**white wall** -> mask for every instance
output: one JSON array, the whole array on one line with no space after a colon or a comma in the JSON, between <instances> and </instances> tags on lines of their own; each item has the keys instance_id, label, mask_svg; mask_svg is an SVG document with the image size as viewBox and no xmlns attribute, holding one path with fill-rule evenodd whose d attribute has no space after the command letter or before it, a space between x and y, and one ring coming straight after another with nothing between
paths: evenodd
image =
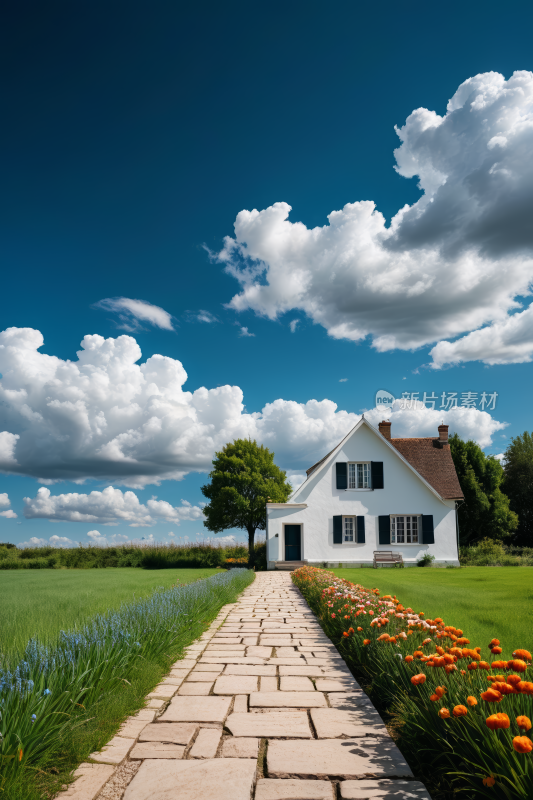
<instances>
[{"instance_id":1,"label":"white wall","mask_svg":"<svg viewBox=\"0 0 533 800\"><path fill-rule=\"evenodd\" d=\"M268 509L268 559L272 569L275 560L284 560L283 524L302 524L302 559L312 563L368 563L373 561L373 551L381 549L402 553L404 561L413 563L426 553L434 554L436 562L458 563L455 517L455 501L441 501L387 445L380 435L364 424L344 443L327 468L316 471L290 500L296 503L307 503L307 508ZM412 545L404 544L378 545L378 516L390 514L420 515L432 514L434 519L435 543L431 545L423 544ZM337 490L335 465L336 461L383 461L384 489L368 490ZM365 544L333 544L333 515L365 515Z\"/></svg>"}]
</instances>

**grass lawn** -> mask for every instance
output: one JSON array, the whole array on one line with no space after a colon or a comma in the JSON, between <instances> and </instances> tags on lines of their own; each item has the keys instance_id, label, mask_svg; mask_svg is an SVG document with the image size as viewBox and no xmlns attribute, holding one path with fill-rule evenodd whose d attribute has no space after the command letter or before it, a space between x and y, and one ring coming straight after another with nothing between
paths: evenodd
<instances>
[{"instance_id":1,"label":"grass lawn","mask_svg":"<svg viewBox=\"0 0 533 800\"><path fill-rule=\"evenodd\" d=\"M332 570L336 575L369 588L378 588L382 594L395 594L405 607L411 606L416 613L422 611L430 618L441 616L446 623L462 629L473 647L481 646L485 659L489 652L486 647L492 638L500 639L503 650L502 657L510 658L513 650L520 647L533 651L533 629L531 623L531 610L533 606L533 569L528 567L465 567L460 569L418 568L387 568L374 570L362 569L338 569Z\"/></svg>"},{"instance_id":2,"label":"grass lawn","mask_svg":"<svg viewBox=\"0 0 533 800\"><path fill-rule=\"evenodd\" d=\"M52 640L61 629L68 630L82 623L89 617L150 594L158 587L168 588L178 581L185 584L216 574L218 569L179 569L145 570L137 568L111 568L84 570L26 570L0 571L0 653L7 654L22 650L31 636L36 636L43 642Z\"/></svg>"}]
</instances>

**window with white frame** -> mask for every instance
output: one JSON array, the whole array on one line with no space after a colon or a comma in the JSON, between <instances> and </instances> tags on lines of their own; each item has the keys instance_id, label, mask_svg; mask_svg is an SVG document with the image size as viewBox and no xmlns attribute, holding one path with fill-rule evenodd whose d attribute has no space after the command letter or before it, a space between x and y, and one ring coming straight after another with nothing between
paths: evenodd
<instances>
[{"instance_id":1,"label":"window with white frame","mask_svg":"<svg viewBox=\"0 0 533 800\"><path fill-rule=\"evenodd\" d=\"M343 542L349 543L353 543L355 540L355 517L344 516L343 519Z\"/></svg>"},{"instance_id":2,"label":"window with white frame","mask_svg":"<svg viewBox=\"0 0 533 800\"><path fill-rule=\"evenodd\" d=\"M396 544L418 544L420 541L419 536L420 520L420 516L416 515L391 515L391 543Z\"/></svg>"},{"instance_id":3,"label":"window with white frame","mask_svg":"<svg viewBox=\"0 0 533 800\"><path fill-rule=\"evenodd\" d=\"M348 462L348 489L371 489L371 462Z\"/></svg>"}]
</instances>

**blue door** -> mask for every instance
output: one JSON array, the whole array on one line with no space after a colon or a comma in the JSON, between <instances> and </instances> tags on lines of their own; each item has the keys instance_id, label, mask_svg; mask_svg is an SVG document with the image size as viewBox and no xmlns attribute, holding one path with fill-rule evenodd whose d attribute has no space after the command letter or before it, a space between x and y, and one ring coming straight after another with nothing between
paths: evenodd
<instances>
[{"instance_id":1,"label":"blue door","mask_svg":"<svg viewBox=\"0 0 533 800\"><path fill-rule=\"evenodd\" d=\"M301 561L301 525L285 525L285 561Z\"/></svg>"}]
</instances>

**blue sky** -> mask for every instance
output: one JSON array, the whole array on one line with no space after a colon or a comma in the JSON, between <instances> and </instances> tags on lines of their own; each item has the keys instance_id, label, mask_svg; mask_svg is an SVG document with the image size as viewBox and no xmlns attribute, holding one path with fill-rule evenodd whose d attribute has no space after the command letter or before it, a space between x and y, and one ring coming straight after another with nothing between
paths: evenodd
<instances>
[{"instance_id":1,"label":"blue sky","mask_svg":"<svg viewBox=\"0 0 533 800\"><path fill-rule=\"evenodd\" d=\"M82 6L58 2L11 6L0 34L4 65L2 87L4 114L0 252L3 292L1 329L27 328L42 332L44 346L26 345L3 368L0 428L15 448L13 468L5 461L0 486L14 515L0 517L0 541L26 542L58 536L79 542L93 530L106 537L195 538L204 528L192 512L130 511L129 519L101 516L92 521L56 520L85 501L70 497L54 506L53 497L114 489L134 492L146 509L149 499L198 507L210 454L228 432L256 435L276 451L278 463L296 477L342 435L361 411L373 409L376 391L433 393L498 392L494 423L473 415L448 419L452 428L478 439L490 453L501 454L509 438L530 428L532 323L510 318L528 309L531 277L529 122L531 118L530 79L508 83L517 70L533 71L530 36L533 12L525 3L450 3L445 8L417 2L361 6L352 2L251 4L93 3ZM157 446L147 427L148 407L143 406L143 454L150 450L151 478L133 467L127 480L114 461L108 473L94 462L112 439L69 449L64 442L82 436L83 421L40 420L52 398L91 406L91 425L97 425L99 402L110 431L113 402L82 387L42 385L25 409L12 393L40 382L30 369L45 370L42 360L28 360L27 351L76 362L83 336L134 336L142 352L141 364L156 353L181 363L187 374L184 392L207 388L201 429L175 418ZM447 104L464 81L493 71L504 78L479 79L455 116L437 127L428 115L405 130L400 161L393 154L401 143L395 131L419 107L445 117ZM328 225L328 214L360 201L373 201L385 220L369 244L362 240L377 218L340 217L342 231L323 242L309 230ZM116 297L138 299L168 312L166 328L97 304ZM392 433L433 435L435 417L397 412ZM50 493L48 516L25 518L23 497L35 498L43 485ZM183 409L189 400L157 384L169 407ZM255 209L261 214L234 233L238 212ZM277 202L291 205L290 227L282 214L264 215ZM406 204L413 209L391 236L390 221ZM242 389L244 411L237 394L212 392L226 385ZM235 238L225 262L220 256L226 236ZM454 344L481 328L485 338ZM53 477L43 466L47 453L57 467ZM130 527L144 515L151 516L145 527ZM473 212L491 200L491 213ZM509 114L502 134L502 102ZM492 136L483 141L484 124L491 126ZM137 426L115 428L124 437ZM483 96L484 113L471 105Z\"/></svg>"}]
</instances>

